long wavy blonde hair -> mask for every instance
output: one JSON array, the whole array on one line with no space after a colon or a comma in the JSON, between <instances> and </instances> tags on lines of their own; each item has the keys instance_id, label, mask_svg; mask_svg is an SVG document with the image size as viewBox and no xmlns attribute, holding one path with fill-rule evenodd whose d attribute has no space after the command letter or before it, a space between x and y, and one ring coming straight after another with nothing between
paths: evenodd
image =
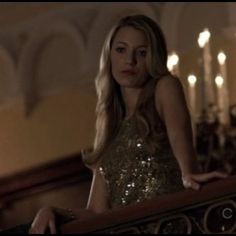
<instances>
[{"instance_id":1,"label":"long wavy blonde hair","mask_svg":"<svg viewBox=\"0 0 236 236\"><path fill-rule=\"evenodd\" d=\"M149 47L146 59L149 77L141 92L136 106L134 115L136 124L141 137L145 139L151 152L153 153L157 145L155 141L155 137L157 133L155 114L154 98L154 90L157 80L163 76L170 74L167 68L167 49L165 39L162 31L156 22L150 18L144 15L131 15L120 19L120 20L110 31L104 43L101 54L99 71L95 79L96 90L98 98L97 102L96 111L97 116L96 123L96 132L93 150L89 155L84 155L83 158L86 165L94 165L100 158L102 154L109 145L118 132L121 123L125 115L125 105L121 93L120 87L114 79L111 70L111 62L110 53L114 37L121 27L130 26L135 28L144 32L148 40L148 45Z\"/></svg>"}]
</instances>

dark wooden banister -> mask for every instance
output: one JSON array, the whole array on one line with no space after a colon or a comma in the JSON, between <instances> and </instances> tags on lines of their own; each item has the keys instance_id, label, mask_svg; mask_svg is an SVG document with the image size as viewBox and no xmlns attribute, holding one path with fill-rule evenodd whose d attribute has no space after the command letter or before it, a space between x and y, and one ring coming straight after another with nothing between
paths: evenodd
<instances>
[{"instance_id":1,"label":"dark wooden banister","mask_svg":"<svg viewBox=\"0 0 236 236\"><path fill-rule=\"evenodd\" d=\"M61 232L65 234L74 233L87 233L100 230L140 219L154 215L161 214L195 205L200 205L209 201L216 199L222 199L233 194L236 194L236 175L228 177L227 179L217 180L213 182L206 184L198 191L188 189L178 192L171 194L156 197L156 198L134 205L130 205L126 207L107 212L97 215L91 216L91 218L83 220L83 219L74 221L66 224L61 227Z\"/></svg>"},{"instance_id":2,"label":"dark wooden banister","mask_svg":"<svg viewBox=\"0 0 236 236\"><path fill-rule=\"evenodd\" d=\"M82 181L90 180L91 177L91 173L88 168L85 167L81 159L80 153L78 153L55 161L50 163L41 165L41 166L29 169L13 175L0 178L0 200L1 206L15 200L26 197L30 195L38 193L55 188Z\"/></svg>"}]
</instances>

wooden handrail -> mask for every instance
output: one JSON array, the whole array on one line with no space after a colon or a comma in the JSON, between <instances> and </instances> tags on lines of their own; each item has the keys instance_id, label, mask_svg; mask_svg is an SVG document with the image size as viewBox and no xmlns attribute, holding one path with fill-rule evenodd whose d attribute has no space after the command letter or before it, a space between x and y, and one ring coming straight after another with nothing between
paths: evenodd
<instances>
[{"instance_id":1,"label":"wooden handrail","mask_svg":"<svg viewBox=\"0 0 236 236\"><path fill-rule=\"evenodd\" d=\"M91 179L91 174L88 168L86 168L81 159L80 153L78 153L58 160L41 166L17 173L11 176L0 178L0 200L1 206L12 201L37 193L48 190L68 184L72 184L77 182L89 180Z\"/></svg>"},{"instance_id":2,"label":"wooden handrail","mask_svg":"<svg viewBox=\"0 0 236 236\"><path fill-rule=\"evenodd\" d=\"M123 224L154 215L166 213L170 211L176 211L183 208L199 205L217 199L222 199L234 194L236 195L236 175L229 177L226 179L217 180L213 182L206 184L198 191L188 189L172 194L163 195L147 201L111 211L106 212L98 215L93 215L88 219L84 219L74 221L66 224L61 227L61 232L66 234L73 233L86 233L98 231L107 228Z\"/></svg>"}]
</instances>

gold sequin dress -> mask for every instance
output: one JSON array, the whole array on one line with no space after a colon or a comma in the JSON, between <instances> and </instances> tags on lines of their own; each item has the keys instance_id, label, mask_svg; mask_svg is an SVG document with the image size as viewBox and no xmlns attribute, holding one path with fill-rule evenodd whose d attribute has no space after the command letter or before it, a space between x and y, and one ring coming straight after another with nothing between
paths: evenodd
<instances>
[{"instance_id":1,"label":"gold sequin dress","mask_svg":"<svg viewBox=\"0 0 236 236\"><path fill-rule=\"evenodd\" d=\"M110 146L104 154L99 165L99 171L104 177L107 187L109 195L109 202L111 209L142 201L156 196L162 194L174 192L183 189L180 170L176 160L171 150L166 131L164 126L161 126L160 132L156 141L160 144L160 149L155 151L155 155L151 155L148 151L143 140L139 137L133 121L130 119L128 120L124 120L116 137Z\"/></svg>"}]
</instances>

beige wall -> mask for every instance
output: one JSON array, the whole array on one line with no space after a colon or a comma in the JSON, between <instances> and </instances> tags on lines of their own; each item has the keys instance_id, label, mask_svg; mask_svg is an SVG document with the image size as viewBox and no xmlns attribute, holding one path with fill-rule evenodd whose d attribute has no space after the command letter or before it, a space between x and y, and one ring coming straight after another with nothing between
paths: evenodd
<instances>
[{"instance_id":1,"label":"beige wall","mask_svg":"<svg viewBox=\"0 0 236 236\"><path fill-rule=\"evenodd\" d=\"M13 94L14 96L5 104L3 98L1 102L0 119L0 176L9 175L42 164L61 158L74 153L78 153L82 149L92 146L94 134L95 109L96 96L93 84L93 78L83 78L84 81L88 80L91 81L84 86L77 85L80 84L81 76L78 71L81 63L79 52L80 48L76 47L76 42L69 37L59 34L58 37L51 37L38 48L37 56L31 54L32 48L24 53L24 49L28 46L26 41L14 43L14 37L10 37L8 49L16 53L17 63L21 68L13 67L16 71L14 80L18 87ZM22 26L30 23L32 19L60 10L70 6L68 4L60 3L34 3L12 4L2 3L0 6L0 23L2 35L7 35L9 30L16 33ZM38 100L34 107L32 112L27 118L25 115L26 108L21 88L30 83ZM6 96L11 79L8 72L2 68L1 75L9 78L0 82L2 88L1 97ZM18 72L22 69L22 53L30 55L23 66L24 72L21 78ZM21 51L15 51L15 45L19 45L21 43ZM36 38L41 36L39 32Z\"/></svg>"},{"instance_id":2,"label":"beige wall","mask_svg":"<svg viewBox=\"0 0 236 236\"><path fill-rule=\"evenodd\" d=\"M5 175L40 164L48 162L72 153L76 153L82 149L92 145L94 133L94 125L95 117L94 113L96 97L93 91L88 89L68 89L61 93L45 97L38 103L36 108L28 119L25 117L22 104L15 104L5 109L0 112L0 172L1 176Z\"/></svg>"}]
</instances>

